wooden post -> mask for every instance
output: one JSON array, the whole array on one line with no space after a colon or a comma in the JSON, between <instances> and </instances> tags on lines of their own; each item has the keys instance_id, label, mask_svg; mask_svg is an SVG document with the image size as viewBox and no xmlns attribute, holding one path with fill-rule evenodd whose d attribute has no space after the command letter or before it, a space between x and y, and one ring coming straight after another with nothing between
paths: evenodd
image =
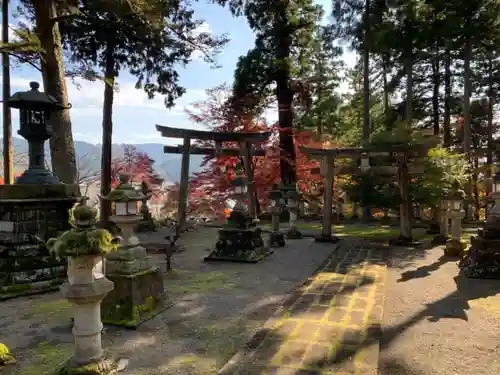
<instances>
[{"instance_id":1,"label":"wooden post","mask_svg":"<svg viewBox=\"0 0 500 375\"><path fill-rule=\"evenodd\" d=\"M257 218L255 187L253 179L252 156L252 151L251 146L249 142L241 142L240 146L242 153L243 160L244 166L248 181L247 193L248 197L248 210L251 216L255 219Z\"/></svg>"},{"instance_id":2,"label":"wooden post","mask_svg":"<svg viewBox=\"0 0 500 375\"><path fill-rule=\"evenodd\" d=\"M190 156L191 141L190 137L184 137L183 147L182 152L181 171L180 190L179 194L178 215L178 228L181 230L184 226L186 216L189 185L189 178Z\"/></svg>"}]
</instances>

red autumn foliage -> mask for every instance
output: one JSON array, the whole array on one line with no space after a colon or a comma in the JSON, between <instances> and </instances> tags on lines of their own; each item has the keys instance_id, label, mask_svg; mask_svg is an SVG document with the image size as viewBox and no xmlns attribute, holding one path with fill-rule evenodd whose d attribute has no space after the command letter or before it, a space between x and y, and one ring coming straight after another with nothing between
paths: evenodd
<instances>
[{"instance_id":1,"label":"red autumn foliage","mask_svg":"<svg viewBox=\"0 0 500 375\"><path fill-rule=\"evenodd\" d=\"M119 181L119 175L122 173L126 173L130 175L130 182L142 183L143 181L151 187L161 184L163 180L156 172L154 169L154 160L150 158L148 154L138 150L133 146L129 145L125 145L124 150L124 154L121 158L116 158L112 161L111 170L112 187L115 188Z\"/></svg>"},{"instance_id":2,"label":"red autumn foliage","mask_svg":"<svg viewBox=\"0 0 500 375\"><path fill-rule=\"evenodd\" d=\"M228 132L271 132L272 134L268 141L253 146L266 150L266 155L253 157L252 163L254 172L254 183L258 199L261 204L267 203L268 195L274 184L279 183L280 179L280 157L287 158L280 153L279 142L279 134L281 130L277 123L272 125L263 118L257 118L251 115L243 115L235 116L226 105L229 89L222 86L207 92L208 96L207 100L194 104L194 110L187 111L190 119L196 123L213 131ZM229 198L233 190L231 182L235 176L235 167L244 163L240 157L218 156L206 156L203 162L203 170L195 174L190 186L190 190L199 194L204 194L206 198L220 201L224 201ZM308 190L309 180L319 180L320 176L311 174L312 169L319 166L319 162L310 160L298 150L299 145L306 144L311 145L312 132L293 133L296 148L297 178L300 189ZM238 144L230 141L222 145L223 148L238 148ZM196 146L205 147L214 146L200 141ZM291 131L291 129L284 129L284 131Z\"/></svg>"}]
</instances>

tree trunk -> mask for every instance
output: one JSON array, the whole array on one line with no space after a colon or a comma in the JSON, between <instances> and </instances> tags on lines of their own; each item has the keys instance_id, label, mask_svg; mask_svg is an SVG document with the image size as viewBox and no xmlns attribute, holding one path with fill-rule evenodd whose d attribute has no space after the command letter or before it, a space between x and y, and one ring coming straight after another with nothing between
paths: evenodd
<instances>
[{"instance_id":1,"label":"tree trunk","mask_svg":"<svg viewBox=\"0 0 500 375\"><path fill-rule=\"evenodd\" d=\"M452 92L451 81L452 76L451 67L451 55L449 50L445 51L444 70L444 107L443 130L444 135L443 142L445 147L451 147L451 126L450 128L451 120L451 96Z\"/></svg>"},{"instance_id":2,"label":"tree trunk","mask_svg":"<svg viewBox=\"0 0 500 375\"><path fill-rule=\"evenodd\" d=\"M276 55L277 59L280 63L276 73L276 90L278 106L278 121L280 129L280 148L284 155L280 159L280 174L283 185L294 185L296 181L295 152L295 148L293 138L293 109L292 105L294 94L293 90L290 85L291 81L291 76L290 67L287 61L290 57L291 52L292 38L288 29L284 28L278 35L278 39Z\"/></svg>"},{"instance_id":3,"label":"tree trunk","mask_svg":"<svg viewBox=\"0 0 500 375\"><path fill-rule=\"evenodd\" d=\"M440 127L439 104L439 98L440 80L439 59L438 48L432 62L432 75L433 87L432 106L433 128L434 135L438 135L440 131Z\"/></svg>"},{"instance_id":4,"label":"tree trunk","mask_svg":"<svg viewBox=\"0 0 500 375\"><path fill-rule=\"evenodd\" d=\"M495 99L493 89L493 59L490 54L488 61L488 101L487 124L487 130L488 134L487 145L487 167L485 173L486 187L486 191L487 197L491 193L492 183L491 178L492 174L493 154L493 150L494 146L493 141L493 112ZM485 218L488 217L489 206L485 203Z\"/></svg>"},{"instance_id":5,"label":"tree trunk","mask_svg":"<svg viewBox=\"0 0 500 375\"><path fill-rule=\"evenodd\" d=\"M57 22L52 21L56 17L55 5L52 0L34 0L32 1L36 22L36 32L38 36L42 47L44 51L40 62L42 71L45 91L67 107L68 104L67 88L66 84L64 68L62 60L62 52L61 39ZM51 160L53 172L64 183L70 184L77 183L77 171L76 154L73 141L71 121L69 110L54 112L49 120L53 130L53 134L50 140Z\"/></svg>"},{"instance_id":6,"label":"tree trunk","mask_svg":"<svg viewBox=\"0 0 500 375\"><path fill-rule=\"evenodd\" d=\"M402 203L400 207L400 227L402 239L411 241L412 237L411 216L412 218L412 204L409 198L409 158L408 153L405 152L401 158L400 156L399 173L399 180ZM405 112L406 126L410 132L412 128L413 106L413 48L412 31L413 9L410 8L409 12L410 12L406 26L407 33L407 37L405 49L405 60L404 60L406 76L406 108Z\"/></svg>"},{"instance_id":7,"label":"tree trunk","mask_svg":"<svg viewBox=\"0 0 500 375\"><path fill-rule=\"evenodd\" d=\"M470 163L471 159L471 115L470 108L471 86L471 68L472 50L473 46L471 36L466 36L464 48L464 87L463 110L463 151L465 154L466 158ZM466 210L468 219L472 218L472 215L470 202L472 197L472 181L470 177L466 187L467 201ZM466 24L470 23L470 20L466 20ZM470 29L466 25L466 30Z\"/></svg>"},{"instance_id":8,"label":"tree trunk","mask_svg":"<svg viewBox=\"0 0 500 375\"><path fill-rule=\"evenodd\" d=\"M384 55L382 63L383 88L383 103L384 111L386 126L386 130L390 130L392 128L392 124L390 124L389 115L390 110L389 93L388 82L387 75L388 77L389 57L385 55Z\"/></svg>"},{"instance_id":9,"label":"tree trunk","mask_svg":"<svg viewBox=\"0 0 500 375\"><path fill-rule=\"evenodd\" d=\"M111 166L112 156L113 112L114 88L116 74L114 54L114 40L109 40L106 50L105 75L105 83L103 109L102 132L102 144L101 167L101 195L104 196L108 194L111 189ZM103 227L108 226L109 217L111 212L110 202L101 200L100 209L100 222Z\"/></svg>"},{"instance_id":10,"label":"tree trunk","mask_svg":"<svg viewBox=\"0 0 500 375\"><path fill-rule=\"evenodd\" d=\"M370 55L370 45L369 41L370 29L370 24L369 20L370 12L370 0L365 0L364 19L363 55L363 141L368 143L370 135L370 63L369 59ZM371 211L371 207L365 206L363 209L363 219L371 219L372 216Z\"/></svg>"},{"instance_id":11,"label":"tree trunk","mask_svg":"<svg viewBox=\"0 0 500 375\"><path fill-rule=\"evenodd\" d=\"M477 171L479 167L478 157L474 157L474 172L472 176L473 184L474 208L475 206L474 217L475 220L479 220L480 210L481 206L479 197L478 182L478 173Z\"/></svg>"},{"instance_id":12,"label":"tree trunk","mask_svg":"<svg viewBox=\"0 0 500 375\"><path fill-rule=\"evenodd\" d=\"M12 133L12 123L11 110L7 104L7 100L10 96L10 69L9 54L3 51L2 56L3 86L3 167L3 174L4 184L14 184ZM2 41L5 45L9 40L8 36L9 24L9 0L3 0L2 5Z\"/></svg>"}]
</instances>

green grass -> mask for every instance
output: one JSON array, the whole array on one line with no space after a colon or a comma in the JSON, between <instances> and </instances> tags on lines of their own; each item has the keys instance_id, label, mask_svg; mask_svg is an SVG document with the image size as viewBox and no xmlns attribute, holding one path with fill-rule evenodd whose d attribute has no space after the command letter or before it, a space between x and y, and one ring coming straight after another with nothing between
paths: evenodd
<instances>
[{"instance_id":1,"label":"green grass","mask_svg":"<svg viewBox=\"0 0 500 375\"><path fill-rule=\"evenodd\" d=\"M343 238L359 238L384 242L399 236L400 232L398 227L388 225L353 223L354 224L336 225L332 225L332 232L337 236ZM421 241L430 241L433 236L426 234L427 228L413 228L412 231L413 239ZM298 223L297 225L299 229L313 231L320 231L322 226L318 221L314 223ZM463 230L462 238L468 241L472 235L477 234L477 228L466 227Z\"/></svg>"}]
</instances>

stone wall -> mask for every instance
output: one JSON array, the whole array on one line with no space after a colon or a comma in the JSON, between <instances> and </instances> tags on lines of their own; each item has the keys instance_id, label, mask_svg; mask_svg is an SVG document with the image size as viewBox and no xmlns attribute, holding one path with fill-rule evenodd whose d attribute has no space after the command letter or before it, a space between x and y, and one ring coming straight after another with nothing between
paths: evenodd
<instances>
[{"instance_id":1,"label":"stone wall","mask_svg":"<svg viewBox=\"0 0 500 375\"><path fill-rule=\"evenodd\" d=\"M69 229L69 209L73 206L77 199L76 197L59 198L44 197L37 199L3 199L0 195L0 300L28 294L57 289L59 285L66 277L66 259L57 260L46 248L44 244L49 238L58 236L61 232Z\"/></svg>"}]
</instances>

